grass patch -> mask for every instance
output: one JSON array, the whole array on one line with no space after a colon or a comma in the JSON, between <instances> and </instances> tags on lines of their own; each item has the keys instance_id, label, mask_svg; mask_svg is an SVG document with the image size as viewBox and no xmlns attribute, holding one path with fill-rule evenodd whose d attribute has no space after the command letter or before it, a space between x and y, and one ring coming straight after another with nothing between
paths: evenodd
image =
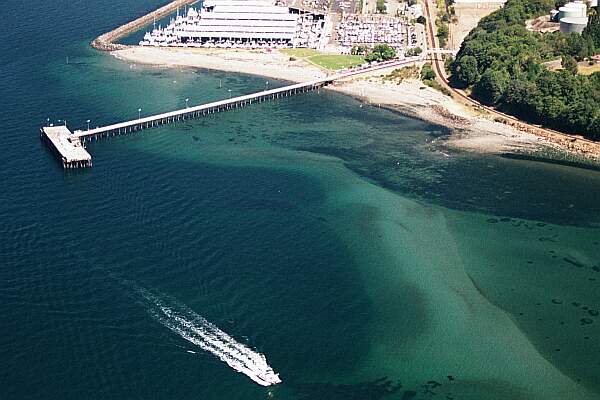
<instances>
[{"instance_id":1,"label":"grass patch","mask_svg":"<svg viewBox=\"0 0 600 400\"><path fill-rule=\"evenodd\" d=\"M451 96L451 92L445 87L435 80L423 80L423 83L428 86L439 91L445 95L452 97Z\"/></svg>"},{"instance_id":2,"label":"grass patch","mask_svg":"<svg viewBox=\"0 0 600 400\"><path fill-rule=\"evenodd\" d=\"M578 73L581 75L590 75L596 72L600 72L600 64L596 62L596 64L589 66L591 65L584 65L586 66L579 65L578 68Z\"/></svg>"},{"instance_id":3,"label":"grass patch","mask_svg":"<svg viewBox=\"0 0 600 400\"><path fill-rule=\"evenodd\" d=\"M394 70L389 74L383 77L382 80L383 82L388 81L396 82L398 84L402 83L406 79L415 79L419 77L419 71L420 71L419 67L408 66L410 67L399 68Z\"/></svg>"},{"instance_id":4,"label":"grass patch","mask_svg":"<svg viewBox=\"0 0 600 400\"><path fill-rule=\"evenodd\" d=\"M308 58L309 61L321 67L331 70L337 70L345 68L353 67L365 63L365 60L363 56L355 55L330 55L323 54L319 55L315 55Z\"/></svg>"},{"instance_id":5,"label":"grass patch","mask_svg":"<svg viewBox=\"0 0 600 400\"><path fill-rule=\"evenodd\" d=\"M302 58L314 56L320 54L317 50L305 48L294 48L290 49L281 49L280 51L285 54L292 57Z\"/></svg>"}]
</instances>

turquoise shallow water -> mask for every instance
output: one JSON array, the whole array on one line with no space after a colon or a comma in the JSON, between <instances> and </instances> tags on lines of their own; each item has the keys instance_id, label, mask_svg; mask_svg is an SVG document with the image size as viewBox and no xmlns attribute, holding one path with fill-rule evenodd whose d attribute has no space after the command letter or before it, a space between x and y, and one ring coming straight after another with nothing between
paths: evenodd
<instances>
[{"instance_id":1,"label":"turquoise shallow water","mask_svg":"<svg viewBox=\"0 0 600 400\"><path fill-rule=\"evenodd\" d=\"M36 131L47 119L67 119L70 128L83 127L89 117L94 126L136 116L138 107L148 114L200 102L256 91L265 86L262 78L206 71L157 69L124 63L89 49L87 42L98 33L158 6L159 0L141 3L34 2L28 9L12 1L3 9L11 36L2 37L3 71L0 81L2 103L0 221L0 310L2 317L0 388L4 399L79 399L83 398L330 399L462 399L599 398L599 355L600 213L600 172L544 163L459 153L442 154L435 139L445 137L445 129L375 108L360 107L357 101L325 91L91 144L94 169L66 174L39 140ZM222 358L235 348L247 363L260 352L284 382L265 389ZM235 342L228 341L208 324L229 335ZM29 25L16 23L30 13Z\"/></svg>"}]
</instances>

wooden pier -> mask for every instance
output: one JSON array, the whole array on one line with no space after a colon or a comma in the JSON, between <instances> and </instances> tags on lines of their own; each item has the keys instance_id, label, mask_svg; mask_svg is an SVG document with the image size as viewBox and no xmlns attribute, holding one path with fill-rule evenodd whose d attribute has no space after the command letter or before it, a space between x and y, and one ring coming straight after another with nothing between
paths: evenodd
<instances>
[{"instance_id":1,"label":"wooden pier","mask_svg":"<svg viewBox=\"0 0 600 400\"><path fill-rule=\"evenodd\" d=\"M385 69L398 67L419 61L422 57L412 57L407 59L390 61L352 70L313 81L291 85L196 106L188 107L178 110L87 130L76 130L72 133L66 126L48 127L41 128L42 138L58 156L65 169L92 167L91 155L85 150L85 143L103 138L127 134L141 130L190 119L198 118L219 112L246 107L251 104L274 100L317 90L326 86L337 80L348 78L358 75Z\"/></svg>"}]
</instances>

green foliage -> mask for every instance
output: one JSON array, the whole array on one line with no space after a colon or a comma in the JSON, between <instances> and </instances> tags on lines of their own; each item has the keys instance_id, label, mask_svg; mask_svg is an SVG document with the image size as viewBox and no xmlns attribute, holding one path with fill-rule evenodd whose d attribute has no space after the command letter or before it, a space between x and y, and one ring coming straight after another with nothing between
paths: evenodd
<instances>
[{"instance_id":1,"label":"green foliage","mask_svg":"<svg viewBox=\"0 0 600 400\"><path fill-rule=\"evenodd\" d=\"M503 69L499 70L488 69L487 71L483 73L481 77L477 82L474 88L475 91L484 102L494 105L500 101L510 82L510 77L507 71Z\"/></svg>"},{"instance_id":2,"label":"green foliage","mask_svg":"<svg viewBox=\"0 0 600 400\"><path fill-rule=\"evenodd\" d=\"M430 63L425 63L427 64L424 64L421 70L420 76L423 81L428 80L434 80L436 79L436 75Z\"/></svg>"},{"instance_id":3,"label":"green foliage","mask_svg":"<svg viewBox=\"0 0 600 400\"><path fill-rule=\"evenodd\" d=\"M438 20L436 21L437 29L437 33L436 35L438 39L440 47L445 47L449 34L449 27L447 23L443 21Z\"/></svg>"},{"instance_id":4,"label":"green foliage","mask_svg":"<svg viewBox=\"0 0 600 400\"><path fill-rule=\"evenodd\" d=\"M561 64L564 70L565 70L571 73L571 74L576 75L578 71L578 67L576 59L573 57L567 56L563 56L562 59Z\"/></svg>"},{"instance_id":5,"label":"green foliage","mask_svg":"<svg viewBox=\"0 0 600 400\"><path fill-rule=\"evenodd\" d=\"M354 55L365 55L368 51L368 47L364 45L356 45L351 48L351 54Z\"/></svg>"},{"instance_id":6,"label":"green foliage","mask_svg":"<svg viewBox=\"0 0 600 400\"><path fill-rule=\"evenodd\" d=\"M556 32L543 34L525 30L525 20L546 14L554 7L554 0L508 0L503 8L481 19L478 25L465 39L455 60L449 63L452 84L461 87L472 88L472 96L485 103L493 105L507 112L535 123L540 123L558 130L582 134L588 137L600 139L600 73L596 72L588 76L577 75L577 61L590 56L599 46L595 39L600 38L600 23L597 14L593 15L583 35ZM549 71L542 62L563 58L563 71Z\"/></svg>"},{"instance_id":7,"label":"green foliage","mask_svg":"<svg viewBox=\"0 0 600 400\"><path fill-rule=\"evenodd\" d=\"M372 50L364 59L369 62L376 61L385 61L396 57L396 50L387 44L376 44Z\"/></svg>"},{"instance_id":8,"label":"green foliage","mask_svg":"<svg viewBox=\"0 0 600 400\"><path fill-rule=\"evenodd\" d=\"M382 14L386 13L386 9L385 2L384 0L377 0L376 4L376 8L377 12Z\"/></svg>"},{"instance_id":9,"label":"green foliage","mask_svg":"<svg viewBox=\"0 0 600 400\"><path fill-rule=\"evenodd\" d=\"M408 57L417 56L421 54L423 50L419 47L414 47L416 48L411 48L406 50L405 52L405 56Z\"/></svg>"},{"instance_id":10,"label":"green foliage","mask_svg":"<svg viewBox=\"0 0 600 400\"><path fill-rule=\"evenodd\" d=\"M402 83L406 79L411 79L419 77L419 68L415 66L410 66L406 67L400 68L395 69L389 74L383 77L383 81L392 81L398 84Z\"/></svg>"},{"instance_id":11,"label":"green foliage","mask_svg":"<svg viewBox=\"0 0 600 400\"><path fill-rule=\"evenodd\" d=\"M446 72L449 73L450 73L451 64L454 62L454 58L452 56L448 55L445 56L447 56L444 60L444 67Z\"/></svg>"},{"instance_id":12,"label":"green foliage","mask_svg":"<svg viewBox=\"0 0 600 400\"><path fill-rule=\"evenodd\" d=\"M584 29L583 36L590 42L591 42L596 49L600 49L600 14L597 9L593 11L588 23L588 26Z\"/></svg>"},{"instance_id":13,"label":"green foliage","mask_svg":"<svg viewBox=\"0 0 600 400\"><path fill-rule=\"evenodd\" d=\"M451 92L446 87L441 85L438 81L434 80L425 80L422 82L426 84L426 85L443 93L443 94L451 97Z\"/></svg>"},{"instance_id":14,"label":"green foliage","mask_svg":"<svg viewBox=\"0 0 600 400\"><path fill-rule=\"evenodd\" d=\"M452 69L453 74L459 81L463 82L466 86L470 86L476 83L479 79L478 64L477 58L475 56L467 55L457 59L452 65L453 71Z\"/></svg>"}]
</instances>

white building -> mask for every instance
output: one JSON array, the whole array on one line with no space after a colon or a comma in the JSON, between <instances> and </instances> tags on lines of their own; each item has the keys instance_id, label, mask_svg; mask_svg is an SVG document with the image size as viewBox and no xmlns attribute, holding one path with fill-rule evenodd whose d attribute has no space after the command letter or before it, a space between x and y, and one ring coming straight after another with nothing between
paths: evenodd
<instances>
[{"instance_id":1,"label":"white building","mask_svg":"<svg viewBox=\"0 0 600 400\"><path fill-rule=\"evenodd\" d=\"M326 22L326 17L283 6L277 6L273 1L263 0L206 0L200 12L191 7L185 16L177 16L165 30L161 27L146 35L140 45L203 47L303 47L322 48L325 40L324 29Z\"/></svg>"}]
</instances>

